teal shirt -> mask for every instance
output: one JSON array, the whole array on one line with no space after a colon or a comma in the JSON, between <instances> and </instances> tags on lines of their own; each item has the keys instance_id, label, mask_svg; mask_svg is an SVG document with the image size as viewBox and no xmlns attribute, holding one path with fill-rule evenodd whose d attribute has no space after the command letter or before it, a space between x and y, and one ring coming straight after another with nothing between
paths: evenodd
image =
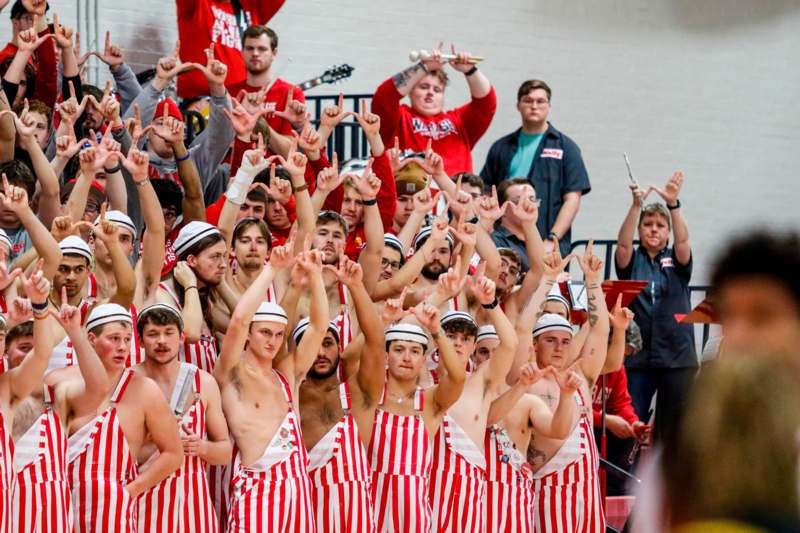
<instances>
[{"instance_id":1,"label":"teal shirt","mask_svg":"<svg viewBox=\"0 0 800 533\"><path fill-rule=\"evenodd\" d=\"M531 170L535 155L545 133L535 134L527 134L520 131L518 141L518 147L516 152L513 157L509 166L509 177L527 177Z\"/></svg>"}]
</instances>

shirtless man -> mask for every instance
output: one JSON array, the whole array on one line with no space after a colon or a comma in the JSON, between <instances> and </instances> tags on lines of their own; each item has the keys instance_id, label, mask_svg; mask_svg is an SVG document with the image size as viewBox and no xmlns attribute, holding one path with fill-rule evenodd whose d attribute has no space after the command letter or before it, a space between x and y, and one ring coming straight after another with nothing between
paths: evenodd
<instances>
[{"instance_id":1,"label":"shirtless man","mask_svg":"<svg viewBox=\"0 0 800 533\"><path fill-rule=\"evenodd\" d=\"M76 532L100 530L109 531L136 531L136 499L180 467L182 456L177 424L159 387L151 380L125 367L129 355L132 336L132 321L129 311L116 304L102 304L93 308L86 322L88 343L100 359L108 377L110 389L99 405L68 398L66 410L70 415L68 426L68 456ZM147 440L154 442L160 453L144 472L137 475L136 458ZM93 458L102 453L109 458L104 469L98 469ZM65 380L77 374L79 370L73 366L63 371Z\"/></svg>"},{"instance_id":2,"label":"shirtless man","mask_svg":"<svg viewBox=\"0 0 800 533\"><path fill-rule=\"evenodd\" d=\"M166 304L154 304L141 310L137 322L137 329L145 355L144 362L134 369L139 373L153 380L169 403L171 411L179 421L184 455L182 465L175 475L168 477L142 495L139 500L139 532L214 532L218 527L209 491L206 469L207 464L229 464L231 460L231 448L226 421L222 412L219 388L213 377L193 365L178 361L178 355L184 339L182 318L178 310ZM156 445L149 443L141 448L138 458L139 464L144 464L158 456ZM172 513L168 510L175 509L179 512Z\"/></svg>"},{"instance_id":3,"label":"shirtless man","mask_svg":"<svg viewBox=\"0 0 800 533\"><path fill-rule=\"evenodd\" d=\"M374 416L385 380L383 349L383 327L363 283L361 266L344 256L336 271L337 277L349 290L363 334L353 341L342 354L340 348L339 329L333 322L327 331L318 355L300 387L300 406L302 430L309 457L309 475L312 482L317 530L329 532L374 531L370 490L371 474L365 448L370 441ZM302 339L309 319L302 319L293 332L295 346Z\"/></svg>"},{"instance_id":4,"label":"shirtless man","mask_svg":"<svg viewBox=\"0 0 800 533\"><path fill-rule=\"evenodd\" d=\"M80 310L65 303L55 318L73 342L76 356L81 365L77 382L66 380L35 388L28 397L21 399L16 405L12 429L16 453L14 459L16 482L13 506L17 532L55 531L59 530L72 531L72 510L67 469L67 440L66 427L71 420L70 413L65 408L70 401L81 401L89 405L98 405L108 392L109 384L105 371L96 355L90 348L81 327ZM44 261L39 260L30 279L23 279L23 287L30 300L30 312L35 320L21 323L12 330L12 339L8 346L8 363L12 370L24 364L37 364L42 361L46 362L52 351L53 332L48 320L47 297L49 293L49 282L41 277L40 267ZM25 307L21 300L16 300L13 305L18 308ZM35 363L26 362L31 358Z\"/></svg>"},{"instance_id":5,"label":"shirtless man","mask_svg":"<svg viewBox=\"0 0 800 533\"><path fill-rule=\"evenodd\" d=\"M426 370L425 352L428 347L428 336L422 328L415 324L403 323L390 326L385 333L387 365L387 382L376 413L369 450L371 466L373 472L372 491L375 518L378 531L429 531L431 527L431 507L429 494L432 471L434 437L442 424L447 411L460 397L466 380L465 361L459 359L451 341L442 332L439 309L428 302L423 302L410 310L414 317L430 334L440 354L439 370L442 376L437 384L424 389L420 385L420 378Z\"/></svg>"},{"instance_id":6,"label":"shirtless man","mask_svg":"<svg viewBox=\"0 0 800 533\"><path fill-rule=\"evenodd\" d=\"M483 450L486 422L491 404L500 394L517 348L513 327L499 306L495 294L495 283L482 276L470 279L470 290L493 324L500 340L492 359L468 373L463 392L458 400L446 413L436 439L433 464L434 474L430 493L435 531L479 532L482 527L483 513L482 501L485 483L485 460ZM478 327L471 315L465 312L449 311L442 316L441 325L447 337L452 343L459 359L465 368L474 352Z\"/></svg>"},{"instance_id":7,"label":"shirtless man","mask_svg":"<svg viewBox=\"0 0 800 533\"><path fill-rule=\"evenodd\" d=\"M321 257L319 251L305 251L297 258L296 275L302 284L311 285L312 301L309 325L295 351L276 360L276 356L283 352L288 317L285 311L275 303L263 301L266 290L277 272L288 267L294 259L291 252L294 245L290 240L286 246L273 249L269 263L243 295L232 316L214 373L221 389L222 405L238 451L233 476L228 524L228 532L271 531L314 531L314 521L310 483L306 467L307 459L294 400L297 396L299 384L317 356L329 323L323 283Z\"/></svg>"}]
</instances>

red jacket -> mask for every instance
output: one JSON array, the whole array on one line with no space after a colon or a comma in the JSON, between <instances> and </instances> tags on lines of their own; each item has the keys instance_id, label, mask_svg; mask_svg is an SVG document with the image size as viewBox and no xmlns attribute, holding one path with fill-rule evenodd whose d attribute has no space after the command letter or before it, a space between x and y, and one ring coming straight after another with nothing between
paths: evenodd
<instances>
[{"instance_id":1,"label":"red jacket","mask_svg":"<svg viewBox=\"0 0 800 533\"><path fill-rule=\"evenodd\" d=\"M443 157L445 170L450 176L460 172L473 172L471 150L488 128L496 111L496 95L493 87L484 98L474 98L468 103L460 107L432 116L421 115L406 104L400 104L402 97L395 87L392 80L388 79L377 88L372 101L372 111L381 116L381 135L385 146L393 146L395 135L399 138L400 148L419 152L425 150L429 139L433 139L432 149Z\"/></svg>"},{"instance_id":2,"label":"red jacket","mask_svg":"<svg viewBox=\"0 0 800 533\"><path fill-rule=\"evenodd\" d=\"M627 388L627 377L624 365L620 370L605 375L606 387L606 410L607 414L617 415L621 417L631 424L639 421L632 404L632 400ZM593 391L593 404L594 426L600 427L602 423L601 415L602 403L602 391L601 393L602 375L597 381Z\"/></svg>"},{"instance_id":3,"label":"red jacket","mask_svg":"<svg viewBox=\"0 0 800 533\"><path fill-rule=\"evenodd\" d=\"M52 109L56 101L57 94L57 78L58 74L55 42L49 38L38 47L31 57L31 63L34 67L36 72L35 90L33 95L28 94L28 98L40 100ZM14 56L18 50L17 46L9 42L0 52L0 63L10 57ZM51 30L47 28L37 35L41 36L49 34ZM13 105L13 101L8 103Z\"/></svg>"},{"instance_id":4,"label":"red jacket","mask_svg":"<svg viewBox=\"0 0 800 533\"><path fill-rule=\"evenodd\" d=\"M216 59L220 60L228 66L226 85L232 94L231 87L245 80L246 73L242 50L241 33L234 15L233 6L230 1L212 0L177 0L177 18L180 43L180 59L184 62L206 63L205 49L213 42ZM239 0L242 10L249 25L266 24L280 8L285 0ZM182 98L186 98L208 95L209 91L208 84L202 72L194 70L178 77L178 95Z\"/></svg>"}]
</instances>

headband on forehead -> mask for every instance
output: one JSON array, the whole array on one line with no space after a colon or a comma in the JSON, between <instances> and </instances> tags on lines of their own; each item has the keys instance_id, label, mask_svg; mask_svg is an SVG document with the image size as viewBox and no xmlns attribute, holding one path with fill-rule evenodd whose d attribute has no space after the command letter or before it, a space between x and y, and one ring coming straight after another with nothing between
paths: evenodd
<instances>
[{"instance_id":1,"label":"headband on forehead","mask_svg":"<svg viewBox=\"0 0 800 533\"><path fill-rule=\"evenodd\" d=\"M89 331L97 327L108 323L117 322L124 322L133 325L133 321L130 312L120 305L111 303L97 305L93 308L88 317L85 326L86 330Z\"/></svg>"},{"instance_id":2,"label":"headband on forehead","mask_svg":"<svg viewBox=\"0 0 800 533\"><path fill-rule=\"evenodd\" d=\"M174 315L178 320L181 331L184 329L183 320L180 312L178 309L171 305L163 303L156 303L146 307L139 312L137 318L137 326L141 324L149 313L153 311L159 310L168 312Z\"/></svg>"},{"instance_id":3,"label":"headband on forehead","mask_svg":"<svg viewBox=\"0 0 800 533\"><path fill-rule=\"evenodd\" d=\"M12 243L7 234L1 227L0 229L0 244L4 244L8 246L9 252L10 253L13 247Z\"/></svg>"},{"instance_id":4,"label":"headband on forehead","mask_svg":"<svg viewBox=\"0 0 800 533\"><path fill-rule=\"evenodd\" d=\"M574 336L574 332L570 323L564 318L559 315L548 313L542 315L538 321L534 330L533 331L533 337L535 338L547 332L554 331L561 331L569 333L572 336Z\"/></svg>"},{"instance_id":5,"label":"headband on forehead","mask_svg":"<svg viewBox=\"0 0 800 533\"><path fill-rule=\"evenodd\" d=\"M415 250L419 249L427 238L431 235L432 231L432 226L426 226L421 229L417 235L414 240L414 246ZM454 244L454 239L448 227L446 238L451 248Z\"/></svg>"},{"instance_id":6,"label":"headband on forehead","mask_svg":"<svg viewBox=\"0 0 800 533\"><path fill-rule=\"evenodd\" d=\"M131 232L135 237L136 233L136 228L131 218L127 215L117 210L106 211L105 218L121 229L125 229ZM101 223L99 217L95 220L94 225L97 226Z\"/></svg>"},{"instance_id":7,"label":"headband on forehead","mask_svg":"<svg viewBox=\"0 0 800 533\"><path fill-rule=\"evenodd\" d=\"M484 325L479 328L476 338L476 342L480 342L486 340L494 339L495 340L499 340L499 336L497 335L495 327L492 325Z\"/></svg>"},{"instance_id":8,"label":"headband on forehead","mask_svg":"<svg viewBox=\"0 0 800 533\"><path fill-rule=\"evenodd\" d=\"M217 228L205 222L197 221L191 221L181 229L173 244L173 248L176 256L180 256L192 246L204 238L216 234L220 234Z\"/></svg>"},{"instance_id":9,"label":"headband on forehead","mask_svg":"<svg viewBox=\"0 0 800 533\"><path fill-rule=\"evenodd\" d=\"M428 337L422 328L414 324L400 323L389 327L385 332L385 340L387 343L391 341L407 341L421 344L426 349L428 345Z\"/></svg>"},{"instance_id":10,"label":"headband on forehead","mask_svg":"<svg viewBox=\"0 0 800 533\"><path fill-rule=\"evenodd\" d=\"M85 241L79 237L74 235L69 235L58 244L63 255L64 254L79 255L85 257L90 263L93 258L93 254L91 249Z\"/></svg>"},{"instance_id":11,"label":"headband on forehead","mask_svg":"<svg viewBox=\"0 0 800 533\"><path fill-rule=\"evenodd\" d=\"M292 338L295 344L298 344L303 335L310 325L310 317L305 317L299 321L292 332ZM338 343L340 339L338 327L336 323L330 320L328 327L328 331L332 333Z\"/></svg>"},{"instance_id":12,"label":"headband on forehead","mask_svg":"<svg viewBox=\"0 0 800 533\"><path fill-rule=\"evenodd\" d=\"M384 233L384 245L395 249L401 253L401 256L404 252L402 242L393 234L389 233Z\"/></svg>"},{"instance_id":13,"label":"headband on forehead","mask_svg":"<svg viewBox=\"0 0 800 533\"><path fill-rule=\"evenodd\" d=\"M288 316L282 307L272 302L265 302L267 301L261 303L261 304L250 322L273 322L285 325L288 325Z\"/></svg>"},{"instance_id":14,"label":"headband on forehead","mask_svg":"<svg viewBox=\"0 0 800 533\"><path fill-rule=\"evenodd\" d=\"M546 301L554 301L562 303L566 307L568 314L571 310L571 306L569 302L562 294L558 283L554 283L549 292L546 298Z\"/></svg>"},{"instance_id":15,"label":"headband on forehead","mask_svg":"<svg viewBox=\"0 0 800 533\"><path fill-rule=\"evenodd\" d=\"M465 312L461 311L453 311L451 310L442 315L440 322L441 326L445 326L446 324L456 320L462 320L466 321L477 328L477 324L474 319L471 315Z\"/></svg>"}]
</instances>

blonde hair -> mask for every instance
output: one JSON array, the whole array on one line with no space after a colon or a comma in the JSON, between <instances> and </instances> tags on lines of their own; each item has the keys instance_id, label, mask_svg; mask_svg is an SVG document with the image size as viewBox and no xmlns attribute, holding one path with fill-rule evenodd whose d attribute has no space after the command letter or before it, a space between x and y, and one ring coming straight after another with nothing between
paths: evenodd
<instances>
[{"instance_id":1,"label":"blonde hair","mask_svg":"<svg viewBox=\"0 0 800 533\"><path fill-rule=\"evenodd\" d=\"M800 426L800 395L795 371L790 371L791 357L747 356L724 359L706 371L694 385L675 450L665 450L665 469L670 512L673 524L707 518L725 518L772 517L796 521L798 517L798 430Z\"/></svg>"}]
</instances>

